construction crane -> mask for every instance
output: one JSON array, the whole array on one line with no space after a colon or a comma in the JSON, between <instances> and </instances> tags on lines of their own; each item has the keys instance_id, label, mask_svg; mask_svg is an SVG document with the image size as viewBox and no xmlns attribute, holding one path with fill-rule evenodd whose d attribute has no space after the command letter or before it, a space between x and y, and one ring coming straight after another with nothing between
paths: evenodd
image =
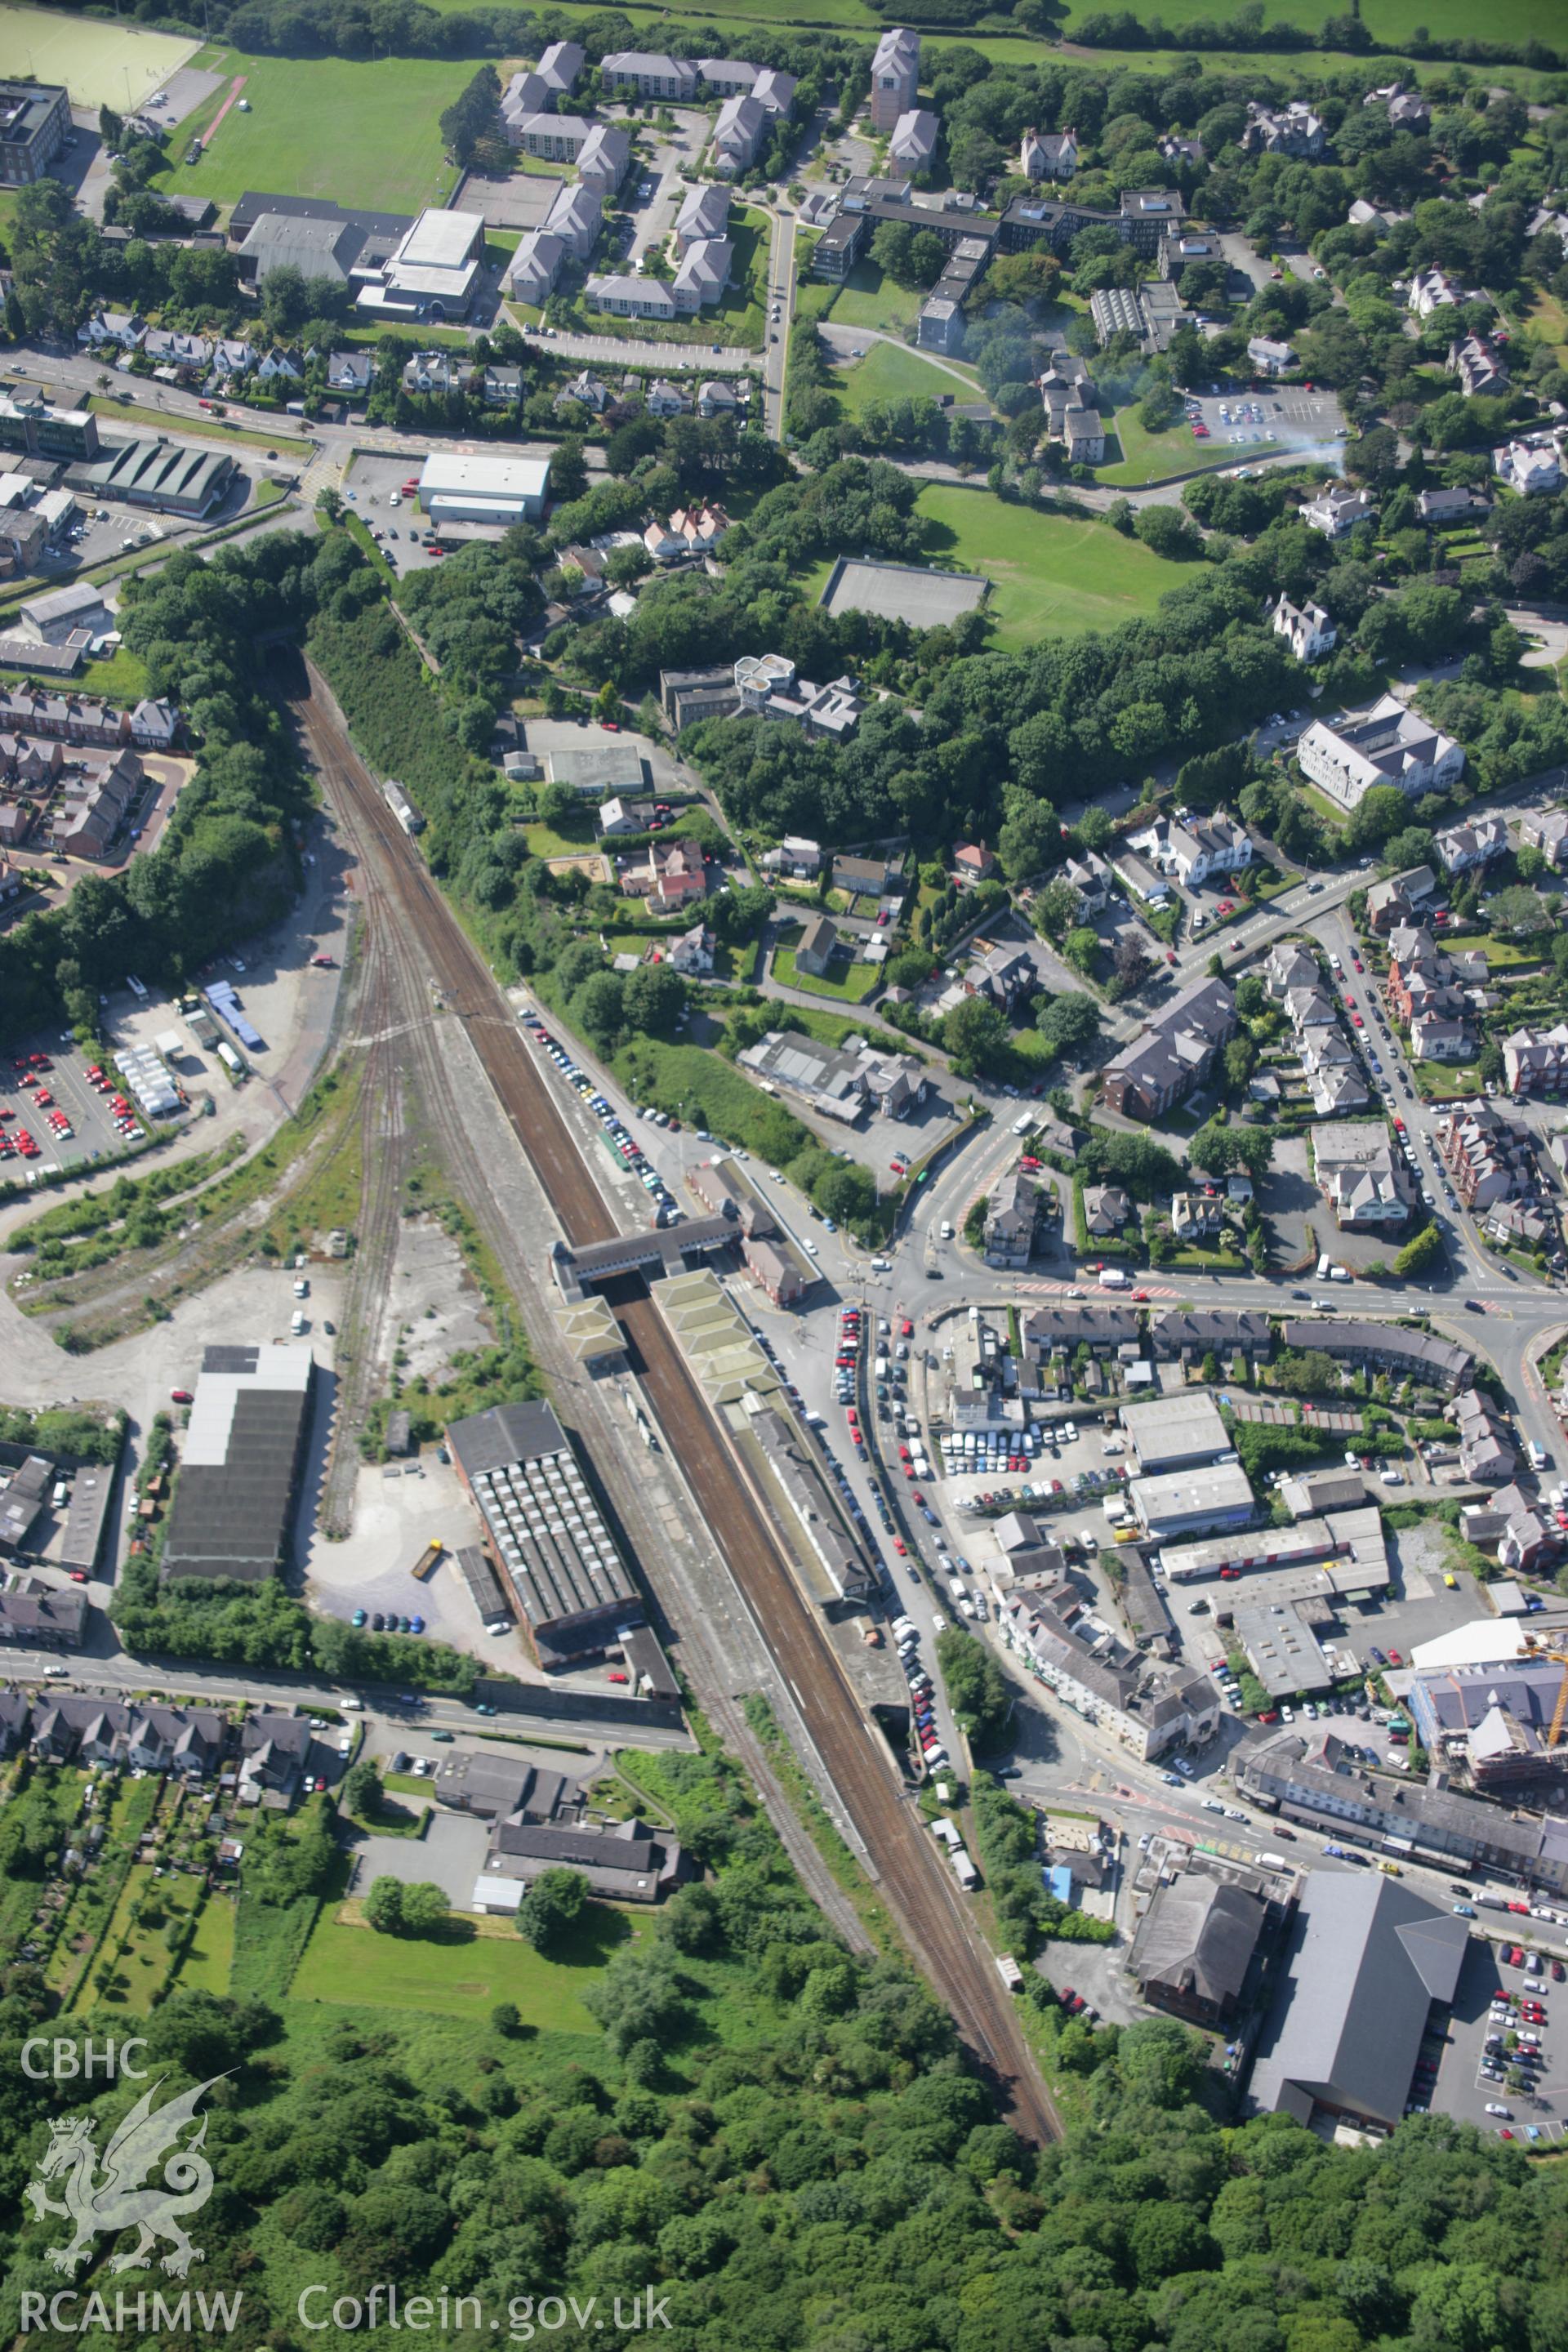
<instances>
[{"instance_id":1,"label":"construction crane","mask_svg":"<svg viewBox=\"0 0 1568 2352\"><path fill-rule=\"evenodd\" d=\"M1526 1645L1531 1654L1538 1660L1555 1662L1564 1668L1545 1743L1548 1751L1555 1750L1562 1739L1565 1722L1568 1718L1568 1650L1548 1647L1529 1640Z\"/></svg>"}]
</instances>

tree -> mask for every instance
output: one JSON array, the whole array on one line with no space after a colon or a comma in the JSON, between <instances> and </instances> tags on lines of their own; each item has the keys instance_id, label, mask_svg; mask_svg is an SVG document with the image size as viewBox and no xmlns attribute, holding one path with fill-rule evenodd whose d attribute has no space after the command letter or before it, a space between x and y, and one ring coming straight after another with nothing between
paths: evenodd
<instances>
[{"instance_id":1,"label":"tree","mask_svg":"<svg viewBox=\"0 0 1568 2352\"><path fill-rule=\"evenodd\" d=\"M516 1928L536 1949L545 1953L561 1948L577 1925L588 1902L590 1891L586 1878L579 1872L561 1866L544 1870L530 1885L516 1913Z\"/></svg>"},{"instance_id":2,"label":"tree","mask_svg":"<svg viewBox=\"0 0 1568 2352\"><path fill-rule=\"evenodd\" d=\"M1348 847L1359 851L1379 848L1405 825L1410 804L1406 795L1395 786L1374 785L1365 793L1350 819L1345 835Z\"/></svg>"},{"instance_id":3,"label":"tree","mask_svg":"<svg viewBox=\"0 0 1568 2352\"><path fill-rule=\"evenodd\" d=\"M1037 894L1033 906L1034 922L1041 935L1059 941L1079 922L1081 899L1077 887L1064 877L1057 877Z\"/></svg>"},{"instance_id":4,"label":"tree","mask_svg":"<svg viewBox=\"0 0 1568 2352\"><path fill-rule=\"evenodd\" d=\"M1123 993L1129 992L1140 985L1153 967L1152 956L1139 937L1130 929L1118 933L1112 953L1112 965L1114 976ZM1070 958L1071 943L1069 940L1068 950Z\"/></svg>"},{"instance_id":5,"label":"tree","mask_svg":"<svg viewBox=\"0 0 1568 2352\"><path fill-rule=\"evenodd\" d=\"M981 996L968 996L944 1015L942 1042L961 1075L971 1076L986 1071L993 1067L1007 1045L1006 1021L1000 1009Z\"/></svg>"},{"instance_id":6,"label":"tree","mask_svg":"<svg viewBox=\"0 0 1568 2352\"><path fill-rule=\"evenodd\" d=\"M404 1919L404 1885L391 1875L381 1875L373 1881L364 1900L364 1915L367 1924L380 1933L394 1934L401 1931Z\"/></svg>"},{"instance_id":7,"label":"tree","mask_svg":"<svg viewBox=\"0 0 1568 2352\"><path fill-rule=\"evenodd\" d=\"M1341 1387L1340 1370L1335 1360L1325 1351L1318 1349L1298 1351L1283 1351L1277 1360L1276 1375L1278 1387L1290 1393L1316 1396L1338 1393Z\"/></svg>"},{"instance_id":8,"label":"tree","mask_svg":"<svg viewBox=\"0 0 1568 2352\"><path fill-rule=\"evenodd\" d=\"M1492 901L1490 915L1494 932L1525 935L1553 928L1553 918L1549 908L1537 891L1523 886L1515 886L1499 892Z\"/></svg>"},{"instance_id":9,"label":"tree","mask_svg":"<svg viewBox=\"0 0 1568 2352\"><path fill-rule=\"evenodd\" d=\"M1267 1171L1272 1159L1273 1139L1265 1129L1211 1120L1194 1136L1188 1153L1194 1166L1216 1176L1242 1168L1257 1181Z\"/></svg>"},{"instance_id":10,"label":"tree","mask_svg":"<svg viewBox=\"0 0 1568 2352\"><path fill-rule=\"evenodd\" d=\"M978 1752L994 1748L1003 1741L1014 1706L1010 1683L992 1653L960 1625L951 1625L936 1639L938 1664L958 1722Z\"/></svg>"},{"instance_id":11,"label":"tree","mask_svg":"<svg viewBox=\"0 0 1568 2352\"><path fill-rule=\"evenodd\" d=\"M1005 874L1010 881L1024 881L1060 856L1060 824L1048 802L1025 803L1009 813L997 835L997 856ZM1051 883L1043 897L1059 886ZM1077 894L1073 893L1073 908L1076 912Z\"/></svg>"},{"instance_id":12,"label":"tree","mask_svg":"<svg viewBox=\"0 0 1568 2352\"><path fill-rule=\"evenodd\" d=\"M1396 1276L1406 1279L1436 1269L1446 1263L1446 1248L1440 1230L1434 1224L1428 1224L1414 1235L1396 1255L1394 1264Z\"/></svg>"},{"instance_id":13,"label":"tree","mask_svg":"<svg viewBox=\"0 0 1568 2352\"><path fill-rule=\"evenodd\" d=\"M342 1792L344 1810L363 1819L369 1819L380 1811L384 1795L383 1783L375 1763L368 1758L362 1758L350 1769L344 1780Z\"/></svg>"},{"instance_id":14,"label":"tree","mask_svg":"<svg viewBox=\"0 0 1568 2352\"><path fill-rule=\"evenodd\" d=\"M1199 553L1200 541L1188 518L1176 507L1149 504L1139 510L1133 525L1135 536L1158 555L1170 560L1180 560Z\"/></svg>"},{"instance_id":15,"label":"tree","mask_svg":"<svg viewBox=\"0 0 1568 2352\"><path fill-rule=\"evenodd\" d=\"M552 779L540 783L534 788L533 803L539 820L552 829L558 827L563 820L574 813L577 806L577 798L572 787L564 782Z\"/></svg>"},{"instance_id":16,"label":"tree","mask_svg":"<svg viewBox=\"0 0 1568 2352\"><path fill-rule=\"evenodd\" d=\"M1100 943L1098 932L1086 926L1081 926L1069 931L1063 947L1065 960L1087 977L1091 977L1098 967L1100 952Z\"/></svg>"},{"instance_id":17,"label":"tree","mask_svg":"<svg viewBox=\"0 0 1568 2352\"><path fill-rule=\"evenodd\" d=\"M1102 1017L1098 1002L1083 992L1070 992L1060 995L1042 999L1037 1013L1037 1029L1047 1044L1058 1052L1087 1045L1099 1036Z\"/></svg>"},{"instance_id":18,"label":"tree","mask_svg":"<svg viewBox=\"0 0 1568 2352\"><path fill-rule=\"evenodd\" d=\"M415 1882L403 1886L401 1910L403 1932L412 1935L432 1934L446 1923L450 1912L450 1899L442 1888L431 1882Z\"/></svg>"},{"instance_id":19,"label":"tree","mask_svg":"<svg viewBox=\"0 0 1568 2352\"><path fill-rule=\"evenodd\" d=\"M623 1018L626 1027L640 1034L665 1037L671 1035L687 1004L689 994L688 982L667 963L645 964L625 978L623 992Z\"/></svg>"}]
</instances>

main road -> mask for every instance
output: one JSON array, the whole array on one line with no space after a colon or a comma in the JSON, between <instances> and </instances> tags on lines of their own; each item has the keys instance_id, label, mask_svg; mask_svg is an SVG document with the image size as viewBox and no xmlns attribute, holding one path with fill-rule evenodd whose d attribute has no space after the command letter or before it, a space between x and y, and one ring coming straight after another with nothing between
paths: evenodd
<instances>
[{"instance_id":1,"label":"main road","mask_svg":"<svg viewBox=\"0 0 1568 2352\"><path fill-rule=\"evenodd\" d=\"M629 1354L705 1523L798 1706L808 1735L839 1800L879 1871L880 1889L973 2055L991 2077L1019 2131L1039 2142L1060 2136L1059 2119L1033 2064L1014 2009L942 1857L923 1830L881 1733L861 1709L816 1614L808 1607L641 1277L626 1277L610 1296ZM395 824L314 672L294 700L303 740L330 802L345 815L362 846L361 898L372 924L387 926L423 955L450 1017L461 1024L521 1149L536 1171L568 1241L579 1245L614 1236L611 1214L501 992L411 843ZM658 1592L673 1617L673 1595ZM657 1564L646 1563L658 1590Z\"/></svg>"}]
</instances>

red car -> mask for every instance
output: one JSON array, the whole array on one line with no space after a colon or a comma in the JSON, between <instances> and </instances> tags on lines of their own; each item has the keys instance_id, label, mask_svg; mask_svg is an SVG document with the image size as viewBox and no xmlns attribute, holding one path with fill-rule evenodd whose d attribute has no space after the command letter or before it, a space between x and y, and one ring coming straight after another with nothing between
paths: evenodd
<instances>
[{"instance_id":1,"label":"red car","mask_svg":"<svg viewBox=\"0 0 1568 2352\"><path fill-rule=\"evenodd\" d=\"M1357 1013L1352 1014L1352 1024L1358 1030L1362 1030L1364 1026L1363 1016Z\"/></svg>"},{"instance_id":2,"label":"red car","mask_svg":"<svg viewBox=\"0 0 1568 2352\"><path fill-rule=\"evenodd\" d=\"M630 1681L627 1674L621 1670L616 1669L608 1671L607 1678L610 1682L626 1685Z\"/></svg>"},{"instance_id":3,"label":"red car","mask_svg":"<svg viewBox=\"0 0 1568 2352\"><path fill-rule=\"evenodd\" d=\"M178 1404L189 1404L194 1401L192 1392L182 1388L177 1388L171 1391L171 1401Z\"/></svg>"},{"instance_id":4,"label":"red car","mask_svg":"<svg viewBox=\"0 0 1568 2352\"><path fill-rule=\"evenodd\" d=\"M1396 1649L1392 1649L1387 1653L1389 1664L1395 1667L1402 1666L1402 1654Z\"/></svg>"},{"instance_id":5,"label":"red car","mask_svg":"<svg viewBox=\"0 0 1568 2352\"><path fill-rule=\"evenodd\" d=\"M918 1507L924 1508L924 1498L917 1489L912 1495L911 1499Z\"/></svg>"},{"instance_id":6,"label":"red car","mask_svg":"<svg viewBox=\"0 0 1568 2352\"><path fill-rule=\"evenodd\" d=\"M1177 963L1177 957L1173 950L1166 950L1166 961L1169 965L1173 966Z\"/></svg>"},{"instance_id":7,"label":"red car","mask_svg":"<svg viewBox=\"0 0 1568 2352\"><path fill-rule=\"evenodd\" d=\"M325 954L318 954L310 959L313 967L321 968L334 968L334 960L331 956Z\"/></svg>"},{"instance_id":8,"label":"red car","mask_svg":"<svg viewBox=\"0 0 1568 2352\"><path fill-rule=\"evenodd\" d=\"M900 1337L907 1339L913 1335L913 1326L911 1321L906 1318L900 1323Z\"/></svg>"},{"instance_id":9,"label":"red car","mask_svg":"<svg viewBox=\"0 0 1568 2352\"><path fill-rule=\"evenodd\" d=\"M74 1569L69 1571L70 1580L84 1584L89 1581L88 1572L78 1569Z\"/></svg>"},{"instance_id":10,"label":"red car","mask_svg":"<svg viewBox=\"0 0 1568 2352\"><path fill-rule=\"evenodd\" d=\"M1239 1568L1233 1566L1226 1566L1219 1570L1220 1580L1239 1580L1242 1572Z\"/></svg>"},{"instance_id":11,"label":"red car","mask_svg":"<svg viewBox=\"0 0 1568 2352\"><path fill-rule=\"evenodd\" d=\"M1136 1303L1146 1303L1150 1300L1151 1295L1147 1289L1136 1289L1131 1293L1132 1300Z\"/></svg>"},{"instance_id":12,"label":"red car","mask_svg":"<svg viewBox=\"0 0 1568 2352\"><path fill-rule=\"evenodd\" d=\"M893 1537L892 1541L894 1549L900 1557L907 1557L907 1548L903 1541L898 1537Z\"/></svg>"},{"instance_id":13,"label":"red car","mask_svg":"<svg viewBox=\"0 0 1568 2352\"><path fill-rule=\"evenodd\" d=\"M620 722L609 719L604 719L599 722L605 731L620 732Z\"/></svg>"},{"instance_id":14,"label":"red car","mask_svg":"<svg viewBox=\"0 0 1568 2352\"><path fill-rule=\"evenodd\" d=\"M1352 961L1355 971L1359 973L1364 973L1364 967L1360 958L1352 956Z\"/></svg>"},{"instance_id":15,"label":"red car","mask_svg":"<svg viewBox=\"0 0 1568 2352\"><path fill-rule=\"evenodd\" d=\"M1397 1132L1402 1133L1405 1131L1405 1123L1401 1118L1395 1116L1393 1120L1393 1125Z\"/></svg>"}]
</instances>

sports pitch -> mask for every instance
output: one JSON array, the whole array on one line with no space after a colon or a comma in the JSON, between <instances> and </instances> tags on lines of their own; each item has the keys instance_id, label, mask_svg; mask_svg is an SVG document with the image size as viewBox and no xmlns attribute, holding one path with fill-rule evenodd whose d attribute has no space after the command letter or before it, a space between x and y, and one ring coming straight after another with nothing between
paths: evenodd
<instances>
[{"instance_id":1,"label":"sports pitch","mask_svg":"<svg viewBox=\"0 0 1568 2352\"><path fill-rule=\"evenodd\" d=\"M195 38L162 34L119 24L68 18L42 9L0 6L0 54L8 71L31 73L39 82L65 84L76 107L95 110L106 104L122 113L139 108L201 45Z\"/></svg>"},{"instance_id":2,"label":"sports pitch","mask_svg":"<svg viewBox=\"0 0 1568 2352\"><path fill-rule=\"evenodd\" d=\"M858 611L882 617L902 619L921 629L948 625L982 604L989 585L985 577L843 558L835 566L819 600L828 612Z\"/></svg>"},{"instance_id":3,"label":"sports pitch","mask_svg":"<svg viewBox=\"0 0 1568 2352\"><path fill-rule=\"evenodd\" d=\"M219 205L231 205L247 188L336 200L345 205L411 215L448 198L458 173L444 158L437 117L473 77L472 60L410 58L363 60L261 57L216 46L202 53L202 65L223 77L222 86L181 123L168 146L172 163L158 184L163 194L207 196ZM243 78L244 111L237 103L226 112L197 164L184 163L192 135L205 134L227 100L235 78Z\"/></svg>"}]
</instances>

